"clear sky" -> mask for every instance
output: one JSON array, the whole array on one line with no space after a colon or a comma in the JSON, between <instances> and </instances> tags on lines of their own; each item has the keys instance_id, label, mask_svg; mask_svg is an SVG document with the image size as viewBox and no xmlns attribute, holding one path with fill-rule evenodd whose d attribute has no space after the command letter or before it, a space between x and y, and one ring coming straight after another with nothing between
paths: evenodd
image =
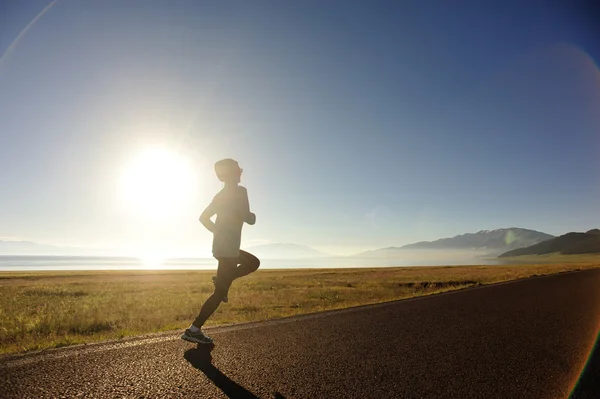
<instances>
[{"instance_id":1,"label":"clear sky","mask_svg":"<svg viewBox=\"0 0 600 399\"><path fill-rule=\"evenodd\" d=\"M0 2L0 237L60 245L187 254L210 254L210 235L198 222L199 214L220 187L211 167L219 158L232 157L239 161L257 223L244 229L243 246L272 242L293 242L340 254L440 238L485 229L516 226L557 234L600 227L600 35L596 11L582 2L392 1L74 1L10 0Z\"/></svg>"}]
</instances>

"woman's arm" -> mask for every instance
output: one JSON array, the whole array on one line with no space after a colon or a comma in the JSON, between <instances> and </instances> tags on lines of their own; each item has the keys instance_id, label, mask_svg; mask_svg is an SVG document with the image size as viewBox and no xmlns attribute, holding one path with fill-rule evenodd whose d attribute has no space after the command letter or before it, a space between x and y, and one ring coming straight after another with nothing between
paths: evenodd
<instances>
[{"instance_id":1,"label":"woman's arm","mask_svg":"<svg viewBox=\"0 0 600 399\"><path fill-rule=\"evenodd\" d=\"M215 199L213 199L213 200L200 215L199 220L204 226L209 231L214 233L215 227L215 223L210 219L216 214L216 210Z\"/></svg>"}]
</instances>

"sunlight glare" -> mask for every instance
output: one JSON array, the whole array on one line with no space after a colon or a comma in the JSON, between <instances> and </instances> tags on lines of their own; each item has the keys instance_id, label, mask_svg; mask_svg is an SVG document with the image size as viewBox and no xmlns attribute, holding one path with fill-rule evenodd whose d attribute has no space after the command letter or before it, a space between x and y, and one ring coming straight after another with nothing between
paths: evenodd
<instances>
[{"instance_id":1,"label":"sunlight glare","mask_svg":"<svg viewBox=\"0 0 600 399\"><path fill-rule=\"evenodd\" d=\"M143 269L158 269L162 267L164 262L166 258L165 256L155 252L149 252L139 257Z\"/></svg>"},{"instance_id":2,"label":"sunlight glare","mask_svg":"<svg viewBox=\"0 0 600 399\"><path fill-rule=\"evenodd\" d=\"M165 149L158 148L141 151L124 169L121 181L121 189L124 200L134 210L140 212L143 216L160 219L171 216L180 211L183 206L195 200L197 178L190 161L183 156Z\"/></svg>"}]
</instances>

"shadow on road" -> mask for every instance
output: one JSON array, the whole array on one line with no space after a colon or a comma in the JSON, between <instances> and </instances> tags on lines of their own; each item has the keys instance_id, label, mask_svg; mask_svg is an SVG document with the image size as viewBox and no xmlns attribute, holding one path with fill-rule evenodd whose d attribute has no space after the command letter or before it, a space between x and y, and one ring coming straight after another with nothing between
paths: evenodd
<instances>
[{"instance_id":1,"label":"shadow on road","mask_svg":"<svg viewBox=\"0 0 600 399\"><path fill-rule=\"evenodd\" d=\"M199 370L207 376L216 386L222 390L224 394L233 399L259 399L258 397L228 377L212 364L212 359L211 352L214 348L214 344L208 345L200 345L196 348L187 350L184 354L184 358L195 368ZM274 399L286 399L283 395L275 392Z\"/></svg>"}]
</instances>

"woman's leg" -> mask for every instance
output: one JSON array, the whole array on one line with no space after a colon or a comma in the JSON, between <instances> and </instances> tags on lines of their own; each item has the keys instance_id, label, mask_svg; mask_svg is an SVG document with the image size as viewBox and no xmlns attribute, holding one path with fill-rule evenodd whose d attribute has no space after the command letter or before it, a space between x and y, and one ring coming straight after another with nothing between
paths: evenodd
<instances>
[{"instance_id":1,"label":"woman's leg","mask_svg":"<svg viewBox=\"0 0 600 399\"><path fill-rule=\"evenodd\" d=\"M226 297L230 286L236 274L238 259L234 258L223 258L219 260L217 274L217 278L213 294L209 297L203 305L198 315L192 324L199 328L203 326L206 321L216 310L224 297Z\"/></svg>"},{"instance_id":2,"label":"woman's leg","mask_svg":"<svg viewBox=\"0 0 600 399\"><path fill-rule=\"evenodd\" d=\"M247 252L240 249L239 253L239 257L237 261L240 266L237 266L235 278L243 277L255 271L259 268L260 264L260 260L255 256Z\"/></svg>"}]
</instances>

